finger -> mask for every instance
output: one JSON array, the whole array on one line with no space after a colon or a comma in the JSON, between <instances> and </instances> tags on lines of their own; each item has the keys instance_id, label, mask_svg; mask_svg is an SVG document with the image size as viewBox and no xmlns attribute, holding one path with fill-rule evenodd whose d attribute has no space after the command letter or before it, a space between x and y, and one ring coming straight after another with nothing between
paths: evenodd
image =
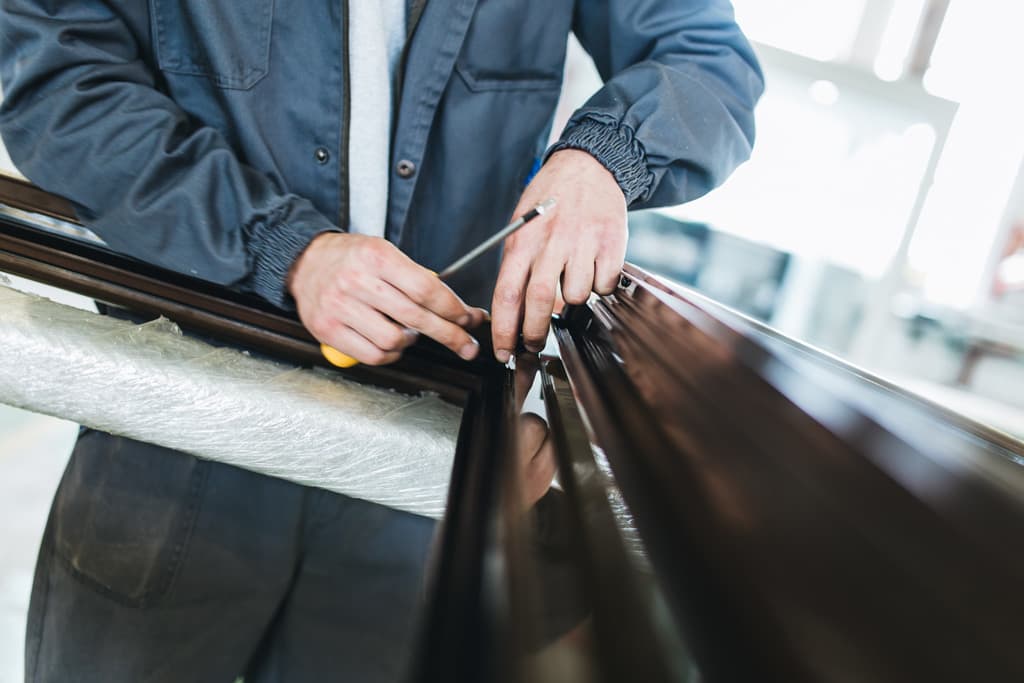
<instances>
[{"instance_id":1,"label":"finger","mask_svg":"<svg viewBox=\"0 0 1024 683\"><path fill-rule=\"evenodd\" d=\"M563 313L566 303L562 295L560 290L556 293L556 297L553 309L553 314L561 315Z\"/></svg>"},{"instance_id":2,"label":"finger","mask_svg":"<svg viewBox=\"0 0 1024 683\"><path fill-rule=\"evenodd\" d=\"M526 413L520 417L519 438L519 470L521 478L523 501L526 508L530 507L545 494L550 487L557 470L553 446L547 425L541 417L531 413Z\"/></svg>"},{"instance_id":3,"label":"finger","mask_svg":"<svg viewBox=\"0 0 1024 683\"><path fill-rule=\"evenodd\" d=\"M523 295L529 274L531 262L531 255L522 250L512 250L505 253L499 273L492 302L492 339L496 357L499 362L507 362L516 346L523 305Z\"/></svg>"},{"instance_id":4,"label":"finger","mask_svg":"<svg viewBox=\"0 0 1024 683\"><path fill-rule=\"evenodd\" d=\"M468 329L474 329L490 319L490 314L485 309L476 307L470 307L471 319L469 324L465 326Z\"/></svg>"},{"instance_id":5,"label":"finger","mask_svg":"<svg viewBox=\"0 0 1024 683\"><path fill-rule=\"evenodd\" d=\"M566 267L563 278L562 293L565 302L577 305L585 303L594 287L595 265L593 256L589 254L572 256Z\"/></svg>"},{"instance_id":6,"label":"finger","mask_svg":"<svg viewBox=\"0 0 1024 683\"><path fill-rule=\"evenodd\" d=\"M391 363L399 359L401 355L401 351L387 351L378 347L353 329L346 325L338 325L326 338L321 340L341 352L357 360L361 363L369 365L382 365Z\"/></svg>"},{"instance_id":7,"label":"finger","mask_svg":"<svg viewBox=\"0 0 1024 683\"><path fill-rule=\"evenodd\" d=\"M548 250L536 265L526 288L522 334L525 347L534 352L539 352L545 345L558 282L561 276L565 263L561 256L552 254Z\"/></svg>"},{"instance_id":8,"label":"finger","mask_svg":"<svg viewBox=\"0 0 1024 683\"><path fill-rule=\"evenodd\" d=\"M342 318L348 326L382 350L389 352L401 352L416 340L417 335L415 331L400 326L376 309L361 301L352 299L346 305L346 309Z\"/></svg>"},{"instance_id":9,"label":"finger","mask_svg":"<svg viewBox=\"0 0 1024 683\"><path fill-rule=\"evenodd\" d=\"M605 256L599 256L596 262L593 290L602 295L608 295L615 291L618 284L621 271L623 264L623 259L610 258Z\"/></svg>"},{"instance_id":10,"label":"finger","mask_svg":"<svg viewBox=\"0 0 1024 683\"><path fill-rule=\"evenodd\" d=\"M536 414L527 412L521 415L519 419L519 429L517 434L518 460L520 471L527 473L544 442L548 438L549 430L546 422Z\"/></svg>"},{"instance_id":11,"label":"finger","mask_svg":"<svg viewBox=\"0 0 1024 683\"><path fill-rule=\"evenodd\" d=\"M375 288L377 294L372 302L366 302L401 325L429 336L467 360L474 358L479 351L479 343L464 329L418 304L401 291L387 283L382 282L383 286Z\"/></svg>"},{"instance_id":12,"label":"finger","mask_svg":"<svg viewBox=\"0 0 1024 683\"><path fill-rule=\"evenodd\" d=\"M442 281L431 271L416 264L396 249L392 266L380 274L384 280L402 292L412 301L439 316L458 325L468 325L472 320L472 310Z\"/></svg>"},{"instance_id":13,"label":"finger","mask_svg":"<svg viewBox=\"0 0 1024 683\"><path fill-rule=\"evenodd\" d=\"M517 411L521 411L528 395L530 391L533 387L540 367L539 357L532 354L519 354L516 359L516 367L514 375L514 403Z\"/></svg>"}]
</instances>

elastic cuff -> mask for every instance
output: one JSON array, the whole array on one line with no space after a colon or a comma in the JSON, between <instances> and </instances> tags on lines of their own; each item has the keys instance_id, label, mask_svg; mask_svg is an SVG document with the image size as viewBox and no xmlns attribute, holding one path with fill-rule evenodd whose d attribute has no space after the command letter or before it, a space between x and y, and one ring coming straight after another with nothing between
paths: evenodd
<instances>
[{"instance_id":1,"label":"elastic cuff","mask_svg":"<svg viewBox=\"0 0 1024 683\"><path fill-rule=\"evenodd\" d=\"M548 150L546 157L562 149L576 149L587 152L612 173L623 192L628 206L638 199L648 199L655 177L647 167L646 156L641 143L636 140L633 130L626 125L614 125L587 118L583 118L574 124L570 123L559 140Z\"/></svg>"},{"instance_id":2,"label":"elastic cuff","mask_svg":"<svg viewBox=\"0 0 1024 683\"><path fill-rule=\"evenodd\" d=\"M276 218L289 218L288 222L275 220L273 214L268 220L251 231L249 249L253 257L252 268L245 287L278 307L287 310L295 310L295 303L287 289L287 278L294 262L316 236L325 232L341 232L338 228L314 211L311 220L295 220L298 216L276 216Z\"/></svg>"}]
</instances>

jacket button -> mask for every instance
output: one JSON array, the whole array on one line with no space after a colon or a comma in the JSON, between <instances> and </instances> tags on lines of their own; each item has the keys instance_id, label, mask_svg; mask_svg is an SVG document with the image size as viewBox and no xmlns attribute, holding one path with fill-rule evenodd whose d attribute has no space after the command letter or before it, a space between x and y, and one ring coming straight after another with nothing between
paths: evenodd
<instances>
[{"instance_id":1,"label":"jacket button","mask_svg":"<svg viewBox=\"0 0 1024 683\"><path fill-rule=\"evenodd\" d=\"M329 159L329 153L326 149L322 147L318 147L314 153L314 157L317 162L322 165L326 163Z\"/></svg>"},{"instance_id":2,"label":"jacket button","mask_svg":"<svg viewBox=\"0 0 1024 683\"><path fill-rule=\"evenodd\" d=\"M396 168L397 174L402 178L410 178L416 173L416 166L412 161L405 159L398 161Z\"/></svg>"}]
</instances>

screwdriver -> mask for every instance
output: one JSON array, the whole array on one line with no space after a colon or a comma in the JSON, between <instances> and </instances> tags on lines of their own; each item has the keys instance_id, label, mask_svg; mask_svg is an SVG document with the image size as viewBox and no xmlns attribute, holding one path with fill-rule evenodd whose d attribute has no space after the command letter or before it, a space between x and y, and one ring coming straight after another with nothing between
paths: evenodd
<instances>
[{"instance_id":1,"label":"screwdriver","mask_svg":"<svg viewBox=\"0 0 1024 683\"><path fill-rule=\"evenodd\" d=\"M462 256L440 272L438 276L441 280L445 280L458 272L482 255L498 245L507 237L515 232L529 222L551 210L556 204L555 199L549 198L503 228ZM332 364L341 368L349 368L357 365L359 361L326 344L321 344L321 351L325 359Z\"/></svg>"}]
</instances>

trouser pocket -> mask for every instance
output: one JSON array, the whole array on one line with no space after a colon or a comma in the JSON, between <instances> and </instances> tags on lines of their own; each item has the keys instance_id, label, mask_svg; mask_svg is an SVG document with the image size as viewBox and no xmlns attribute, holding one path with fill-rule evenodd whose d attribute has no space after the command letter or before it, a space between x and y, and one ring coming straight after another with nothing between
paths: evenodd
<instances>
[{"instance_id":1,"label":"trouser pocket","mask_svg":"<svg viewBox=\"0 0 1024 683\"><path fill-rule=\"evenodd\" d=\"M187 552L189 541L204 493L209 463L168 449L88 430L79 438L54 501L52 517L56 558L64 563L75 578L117 601L134 606L151 606L167 593Z\"/></svg>"}]
</instances>

